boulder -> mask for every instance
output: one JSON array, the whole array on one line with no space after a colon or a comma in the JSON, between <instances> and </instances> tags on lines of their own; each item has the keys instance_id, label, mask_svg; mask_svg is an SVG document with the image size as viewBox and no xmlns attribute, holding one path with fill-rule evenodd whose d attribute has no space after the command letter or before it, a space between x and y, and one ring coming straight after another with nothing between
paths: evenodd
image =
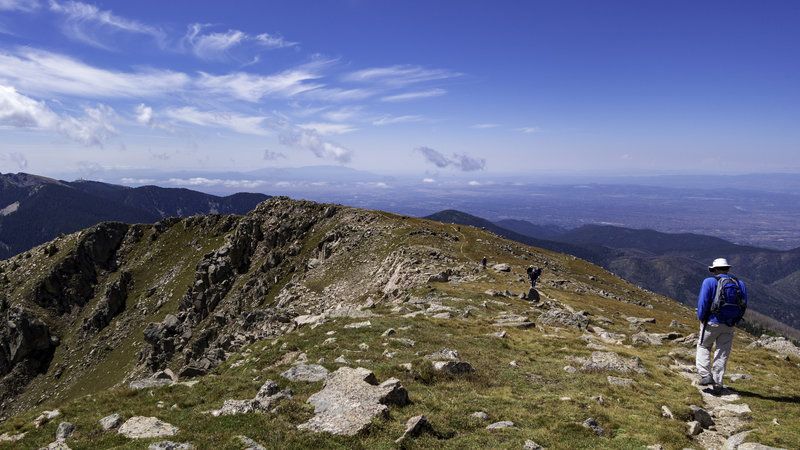
<instances>
[{"instance_id":1,"label":"boulder","mask_svg":"<svg viewBox=\"0 0 800 450\"><path fill-rule=\"evenodd\" d=\"M629 359L624 359L614 352L598 352L592 352L591 357L584 363L581 369L584 371L611 371L624 374L631 374L635 373L644 374L648 373L646 369L641 365L641 360L637 357L633 357Z\"/></svg>"},{"instance_id":2,"label":"boulder","mask_svg":"<svg viewBox=\"0 0 800 450\"><path fill-rule=\"evenodd\" d=\"M328 374L329 370L320 365L312 364L299 364L287 370L281 374L281 377L285 378L291 381L296 381L315 382L324 380Z\"/></svg>"},{"instance_id":3,"label":"boulder","mask_svg":"<svg viewBox=\"0 0 800 450\"><path fill-rule=\"evenodd\" d=\"M435 371L442 372L457 376L473 373L475 372L475 370L470 363L463 361L433 361L432 364Z\"/></svg>"},{"instance_id":4,"label":"boulder","mask_svg":"<svg viewBox=\"0 0 800 450\"><path fill-rule=\"evenodd\" d=\"M569 312L562 309L554 308L541 314L536 320L537 323L544 325L552 325L554 324L567 326L580 329L587 329L589 322L589 318L583 315Z\"/></svg>"},{"instance_id":5,"label":"boulder","mask_svg":"<svg viewBox=\"0 0 800 450\"><path fill-rule=\"evenodd\" d=\"M75 430L75 424L68 422L61 422L57 428L55 437L57 442L61 442L65 441L71 437Z\"/></svg>"},{"instance_id":6,"label":"boulder","mask_svg":"<svg viewBox=\"0 0 800 450\"><path fill-rule=\"evenodd\" d=\"M328 375L322 390L309 397L308 402L314 406L315 416L307 422L298 426L299 429L307 429L318 432L323 431L335 434L352 436L367 428L375 417L388 417L388 404L403 405L410 403L406 390L397 379L391 378L379 384L374 374L369 369L343 367Z\"/></svg>"},{"instance_id":7,"label":"boulder","mask_svg":"<svg viewBox=\"0 0 800 450\"><path fill-rule=\"evenodd\" d=\"M603 429L594 418L587 418L581 425L591 430L596 434L601 437L605 435L605 431Z\"/></svg>"},{"instance_id":8,"label":"boulder","mask_svg":"<svg viewBox=\"0 0 800 450\"><path fill-rule=\"evenodd\" d=\"M123 435L128 438L133 439L141 439L165 437L172 436L178 433L179 429L154 417L134 416L126 421L119 429L118 433Z\"/></svg>"},{"instance_id":9,"label":"boulder","mask_svg":"<svg viewBox=\"0 0 800 450\"><path fill-rule=\"evenodd\" d=\"M122 417L118 414L112 414L101 419L100 419L99 423L102 429L106 431L118 427L122 422Z\"/></svg>"},{"instance_id":10,"label":"boulder","mask_svg":"<svg viewBox=\"0 0 800 450\"><path fill-rule=\"evenodd\" d=\"M407 439L420 436L422 433L433 432L433 428L431 424L424 415L419 415L411 418L406 422L404 434L394 442L399 443Z\"/></svg>"}]
</instances>

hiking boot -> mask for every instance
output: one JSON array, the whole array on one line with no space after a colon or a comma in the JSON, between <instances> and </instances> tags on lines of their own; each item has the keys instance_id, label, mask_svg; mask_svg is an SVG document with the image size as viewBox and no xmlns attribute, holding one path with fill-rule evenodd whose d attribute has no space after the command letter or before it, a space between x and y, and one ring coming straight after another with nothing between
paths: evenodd
<instances>
[{"instance_id":1,"label":"hiking boot","mask_svg":"<svg viewBox=\"0 0 800 450\"><path fill-rule=\"evenodd\" d=\"M704 377L699 381L699 385L704 386L713 384L713 379L710 375Z\"/></svg>"}]
</instances>

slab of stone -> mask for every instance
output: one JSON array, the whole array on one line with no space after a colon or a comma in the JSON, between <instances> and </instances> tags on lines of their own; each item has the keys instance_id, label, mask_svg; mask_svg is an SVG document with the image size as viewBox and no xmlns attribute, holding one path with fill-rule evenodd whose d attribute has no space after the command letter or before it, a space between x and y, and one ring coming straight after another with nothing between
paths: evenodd
<instances>
[{"instance_id":1,"label":"slab of stone","mask_svg":"<svg viewBox=\"0 0 800 450\"><path fill-rule=\"evenodd\" d=\"M514 422L510 421L499 421L501 422L496 422L489 425L485 428L490 430L497 429L502 429L511 428L516 426Z\"/></svg>"},{"instance_id":2,"label":"slab of stone","mask_svg":"<svg viewBox=\"0 0 800 450\"><path fill-rule=\"evenodd\" d=\"M595 351L583 365L581 370L586 371L611 371L624 374L631 374L635 373L644 374L648 373L646 369L641 365L641 361L638 357L633 357L629 359L624 359L614 352L605 352Z\"/></svg>"},{"instance_id":3,"label":"slab of stone","mask_svg":"<svg viewBox=\"0 0 800 450\"><path fill-rule=\"evenodd\" d=\"M281 377L285 378L291 381L315 382L324 380L328 374L329 370L320 365L314 364L299 364L287 370L281 374Z\"/></svg>"},{"instance_id":4,"label":"slab of stone","mask_svg":"<svg viewBox=\"0 0 800 450\"><path fill-rule=\"evenodd\" d=\"M298 426L299 429L307 429L318 432L329 432L333 434L352 436L368 428L373 419L377 417L388 417L388 404L402 405L409 404L408 393L396 378L391 378L379 384L374 374L369 369L342 367L327 376L323 389L309 397L308 402L314 406L316 415L309 421Z\"/></svg>"},{"instance_id":5,"label":"slab of stone","mask_svg":"<svg viewBox=\"0 0 800 450\"><path fill-rule=\"evenodd\" d=\"M728 438L723 445L720 450L735 450L743 443L746 438L753 430L747 430L749 431L744 431L733 435Z\"/></svg>"},{"instance_id":6,"label":"slab of stone","mask_svg":"<svg viewBox=\"0 0 800 450\"><path fill-rule=\"evenodd\" d=\"M155 438L172 436L178 433L179 429L168 423L163 422L156 417L134 416L126 421L119 429L118 433L123 435L128 438L133 439L138 439Z\"/></svg>"},{"instance_id":7,"label":"slab of stone","mask_svg":"<svg viewBox=\"0 0 800 450\"><path fill-rule=\"evenodd\" d=\"M523 447L523 450L544 450L545 448L534 441L532 440L526 440L526 441Z\"/></svg>"},{"instance_id":8,"label":"slab of stone","mask_svg":"<svg viewBox=\"0 0 800 450\"><path fill-rule=\"evenodd\" d=\"M723 404L725 405L718 406L714 408L714 413L716 417L737 417L749 414L752 412L747 404Z\"/></svg>"},{"instance_id":9,"label":"slab of stone","mask_svg":"<svg viewBox=\"0 0 800 450\"><path fill-rule=\"evenodd\" d=\"M106 431L118 427L122 422L122 417L118 414L112 414L103 418L98 422L102 429Z\"/></svg>"},{"instance_id":10,"label":"slab of stone","mask_svg":"<svg viewBox=\"0 0 800 450\"><path fill-rule=\"evenodd\" d=\"M363 321L365 322L360 322L352 323L345 325L344 328L353 329L357 329L371 326L371 322L369 321Z\"/></svg>"}]
</instances>

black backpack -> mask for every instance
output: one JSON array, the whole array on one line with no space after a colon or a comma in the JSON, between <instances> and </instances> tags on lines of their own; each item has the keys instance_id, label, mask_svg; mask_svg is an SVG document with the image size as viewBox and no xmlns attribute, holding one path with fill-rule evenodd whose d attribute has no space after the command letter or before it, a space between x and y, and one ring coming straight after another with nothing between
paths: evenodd
<instances>
[{"instance_id":1,"label":"black backpack","mask_svg":"<svg viewBox=\"0 0 800 450\"><path fill-rule=\"evenodd\" d=\"M710 312L718 318L722 322L730 326L736 325L743 316L747 307L747 303L738 280L734 277L724 277L719 275L715 277L718 281L713 300L711 305Z\"/></svg>"}]
</instances>

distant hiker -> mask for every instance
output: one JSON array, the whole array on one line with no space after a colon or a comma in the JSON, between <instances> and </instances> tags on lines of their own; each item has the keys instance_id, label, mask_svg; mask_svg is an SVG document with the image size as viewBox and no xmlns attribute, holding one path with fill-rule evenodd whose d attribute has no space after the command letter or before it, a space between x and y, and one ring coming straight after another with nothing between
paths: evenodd
<instances>
[{"instance_id":1,"label":"distant hiker","mask_svg":"<svg viewBox=\"0 0 800 450\"><path fill-rule=\"evenodd\" d=\"M485 270L487 263L487 258L484 256L481 261L482 266Z\"/></svg>"},{"instance_id":2,"label":"distant hiker","mask_svg":"<svg viewBox=\"0 0 800 450\"><path fill-rule=\"evenodd\" d=\"M531 282L531 288L535 288L538 279L542 272L542 269L538 267L534 270L532 265L527 268L527 273L529 278Z\"/></svg>"},{"instance_id":3,"label":"distant hiker","mask_svg":"<svg viewBox=\"0 0 800 450\"><path fill-rule=\"evenodd\" d=\"M724 375L727 361L731 351L734 333L734 327L742 318L747 306L747 296L745 286L743 282L728 274L730 266L725 258L716 258L708 269L715 276L706 278L703 282L699 293L697 315L702 324L696 355L696 366L701 379L699 385L713 385L713 394L718 395L722 392ZM712 366L711 357L711 349L716 343L716 348Z\"/></svg>"}]
</instances>

